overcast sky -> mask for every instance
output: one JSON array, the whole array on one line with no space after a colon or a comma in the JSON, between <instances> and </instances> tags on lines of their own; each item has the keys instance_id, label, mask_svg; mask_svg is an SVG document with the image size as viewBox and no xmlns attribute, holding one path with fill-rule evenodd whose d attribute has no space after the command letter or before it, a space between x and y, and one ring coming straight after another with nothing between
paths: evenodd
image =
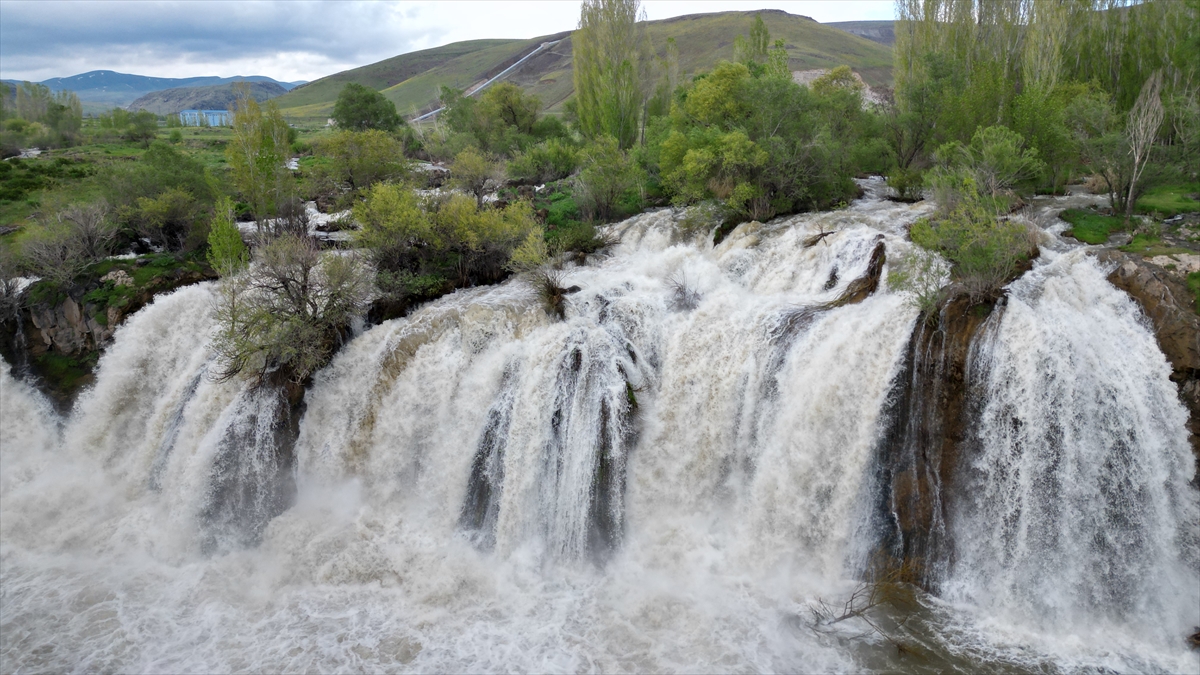
<instances>
[{"instance_id":1,"label":"overcast sky","mask_svg":"<svg viewBox=\"0 0 1200 675\"><path fill-rule=\"evenodd\" d=\"M529 38L576 28L579 12L579 0L506 1L372 2L322 1L307 2L187 1L183 2L117 1L0 0L0 78L37 81L95 70L105 70L164 77L263 75L282 81L310 80L405 53L462 40L484 38ZM892 19L893 11L891 0L823 1L642 0L649 20L694 13L772 8L809 16L821 22Z\"/></svg>"}]
</instances>

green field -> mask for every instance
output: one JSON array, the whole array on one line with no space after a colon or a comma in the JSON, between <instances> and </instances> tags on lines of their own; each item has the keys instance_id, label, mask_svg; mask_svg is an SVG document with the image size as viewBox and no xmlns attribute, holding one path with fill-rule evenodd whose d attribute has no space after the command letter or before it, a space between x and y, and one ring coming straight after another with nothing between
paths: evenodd
<instances>
[{"instance_id":1,"label":"green field","mask_svg":"<svg viewBox=\"0 0 1200 675\"><path fill-rule=\"evenodd\" d=\"M1194 183L1186 185L1171 185L1161 186L1149 189L1142 197L1137 200L1136 206L1139 213L1152 214L1156 213L1164 217L1170 217L1180 213L1200 212L1200 202L1196 197L1200 190L1200 184Z\"/></svg>"}]
</instances>

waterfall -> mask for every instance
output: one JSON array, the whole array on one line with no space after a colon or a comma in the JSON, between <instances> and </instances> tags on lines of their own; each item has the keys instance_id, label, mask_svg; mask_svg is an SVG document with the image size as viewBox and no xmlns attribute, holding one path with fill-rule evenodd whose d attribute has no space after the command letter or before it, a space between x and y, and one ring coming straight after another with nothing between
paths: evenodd
<instances>
[{"instance_id":1,"label":"waterfall","mask_svg":"<svg viewBox=\"0 0 1200 675\"><path fill-rule=\"evenodd\" d=\"M564 316L549 316L525 279L457 292L360 333L319 372L297 408L277 388L211 378L212 283L192 286L158 298L119 328L90 388L63 419L32 389L0 369L0 670L232 671L905 671L916 663L854 621L840 634L812 630L809 605L846 598L882 549L936 560L909 631L931 669L1180 671L1200 666L1179 639L1197 617L1197 506L1181 409L1165 361L1135 304L1105 281L1103 271L1081 251L1047 252L1035 269L1013 285L1005 307L976 317L961 341L962 433L943 443L956 460L941 467L937 544L914 543L895 485L933 451L908 421L934 418L942 396L925 388L938 377L931 356L948 343L886 279L886 261L906 250L905 229L932 207L885 202L871 180L867 197L842 210L740 225L716 247L677 210L652 211L609 227L618 244L565 271Z\"/></svg>"},{"instance_id":2,"label":"waterfall","mask_svg":"<svg viewBox=\"0 0 1200 675\"><path fill-rule=\"evenodd\" d=\"M971 442L973 458L962 467L964 506L949 525L958 555L949 576L948 597L964 600L1035 630L1067 627L1078 633L1097 633L1120 644L1134 635L1145 641L1166 643L1195 624L1200 605L1197 546L1200 522L1196 491L1188 485L1196 469L1185 429L1187 415L1169 378L1170 369L1134 301L1107 283L1097 263L1079 250L1055 256L1012 285L1006 311L988 324L973 350L970 376L977 422Z\"/></svg>"}]
</instances>

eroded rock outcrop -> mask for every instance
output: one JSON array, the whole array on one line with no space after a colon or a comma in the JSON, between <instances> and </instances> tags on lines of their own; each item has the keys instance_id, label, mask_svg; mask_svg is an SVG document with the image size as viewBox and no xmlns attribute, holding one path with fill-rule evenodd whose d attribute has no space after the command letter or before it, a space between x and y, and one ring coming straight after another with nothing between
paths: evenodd
<instances>
[{"instance_id":1,"label":"eroded rock outcrop","mask_svg":"<svg viewBox=\"0 0 1200 675\"><path fill-rule=\"evenodd\" d=\"M876 479L882 487L876 507L882 533L875 573L889 574L932 590L948 563L952 549L947 527L947 505L954 500L954 479L969 432L968 361L972 342L989 317L998 320L1005 304L972 304L966 289L953 289L934 316L916 323L902 370L895 383L885 413L886 424L877 449L879 473Z\"/></svg>"}]
</instances>

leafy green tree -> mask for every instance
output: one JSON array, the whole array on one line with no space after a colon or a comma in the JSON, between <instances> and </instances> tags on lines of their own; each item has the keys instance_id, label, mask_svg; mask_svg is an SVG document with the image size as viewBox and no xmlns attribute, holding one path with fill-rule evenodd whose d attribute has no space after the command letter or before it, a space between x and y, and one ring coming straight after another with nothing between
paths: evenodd
<instances>
[{"instance_id":1,"label":"leafy green tree","mask_svg":"<svg viewBox=\"0 0 1200 675\"><path fill-rule=\"evenodd\" d=\"M365 189L375 182L401 179L407 174L409 163L405 158L401 142L392 134L373 129L365 131L338 131L317 141L314 145L315 153L329 160L328 171L330 179L339 184L344 184L354 191Z\"/></svg>"},{"instance_id":2,"label":"leafy green tree","mask_svg":"<svg viewBox=\"0 0 1200 675\"><path fill-rule=\"evenodd\" d=\"M573 34L573 79L576 96L574 108L581 133L590 138L606 135L616 138L621 149L631 147L637 138L639 113L642 107L643 92L641 79L645 47L644 36L636 24L641 18L639 0L583 0L579 28Z\"/></svg>"},{"instance_id":3,"label":"leafy green tree","mask_svg":"<svg viewBox=\"0 0 1200 675\"><path fill-rule=\"evenodd\" d=\"M144 110L140 110L129 115L129 122L124 132L124 137L133 142L140 142L148 146L157 134L158 124L158 118L154 113Z\"/></svg>"},{"instance_id":4,"label":"leafy green tree","mask_svg":"<svg viewBox=\"0 0 1200 675\"><path fill-rule=\"evenodd\" d=\"M352 81L344 86L336 101L333 110L333 118L340 129L359 131L374 130L393 131L403 124L394 104L379 92Z\"/></svg>"},{"instance_id":5,"label":"leafy green tree","mask_svg":"<svg viewBox=\"0 0 1200 675\"><path fill-rule=\"evenodd\" d=\"M284 163L290 150L289 127L273 100L268 102L265 110L249 95L238 96L233 112L233 134L225 153L234 184L249 205L261 231L265 219L274 215L288 179Z\"/></svg>"},{"instance_id":6,"label":"leafy green tree","mask_svg":"<svg viewBox=\"0 0 1200 675\"><path fill-rule=\"evenodd\" d=\"M961 196L960 187L967 183L978 191L980 196L986 196L994 200L1012 189L1020 182L1040 172L1044 166L1034 149L1025 147L1024 140L1020 135L1006 127L999 125L978 130L968 146L955 142L944 145L937 153L939 164L930 175L930 180L935 189L941 190L939 195L943 208L953 208ZM969 182L964 180L963 176L970 176Z\"/></svg>"},{"instance_id":7,"label":"leafy green tree","mask_svg":"<svg viewBox=\"0 0 1200 675\"><path fill-rule=\"evenodd\" d=\"M249 261L249 252L242 239L241 234L235 222L232 202L228 197L224 197L217 203L209 232L207 259L210 265L223 277L236 275L246 268Z\"/></svg>"}]
</instances>

